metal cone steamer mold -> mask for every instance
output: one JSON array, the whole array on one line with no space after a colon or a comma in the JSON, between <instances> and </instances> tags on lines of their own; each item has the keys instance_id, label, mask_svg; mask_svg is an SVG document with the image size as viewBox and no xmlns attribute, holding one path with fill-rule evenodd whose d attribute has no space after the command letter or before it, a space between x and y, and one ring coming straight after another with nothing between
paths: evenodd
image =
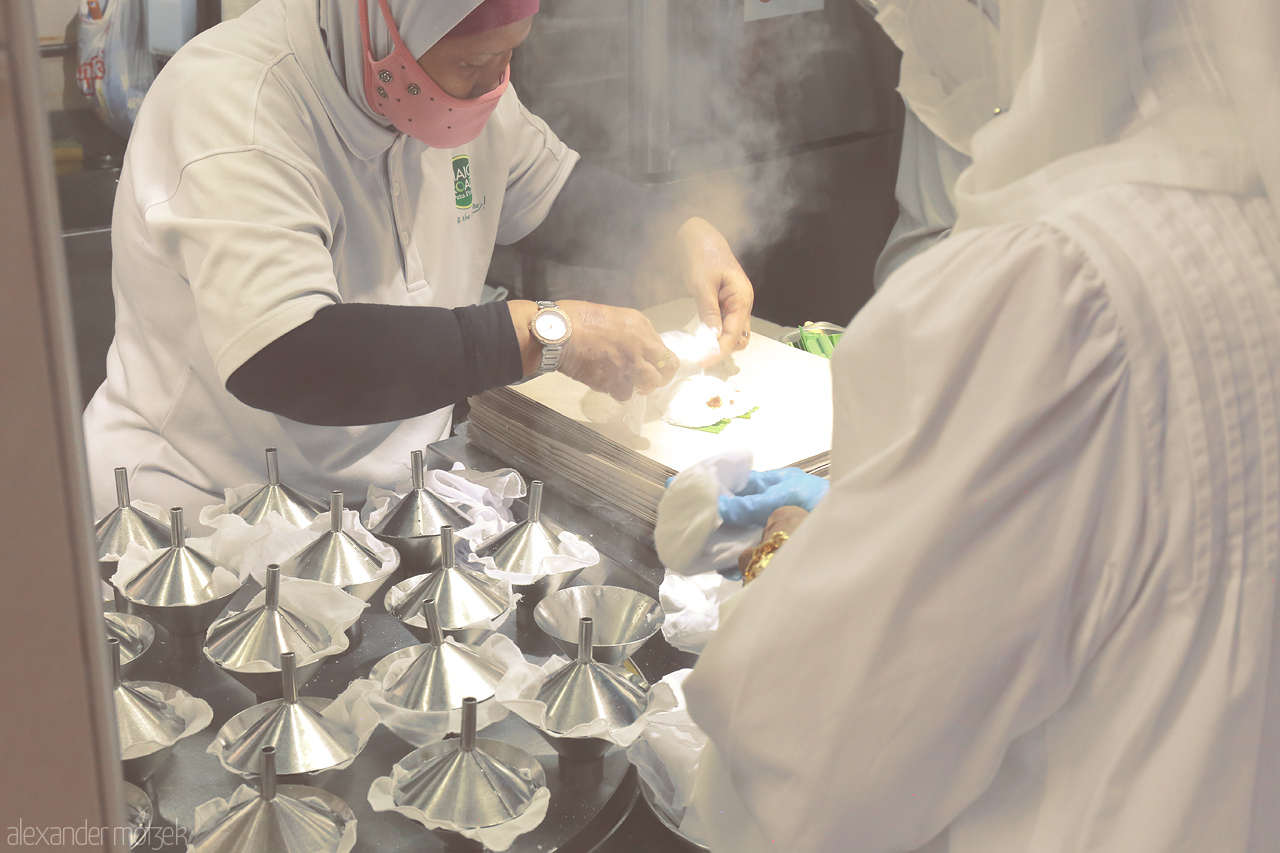
<instances>
[{"instance_id":1,"label":"metal cone steamer mold","mask_svg":"<svg viewBox=\"0 0 1280 853\"><path fill-rule=\"evenodd\" d=\"M159 550L167 547L170 541L170 527L162 520L164 511L157 505L131 499L126 468L121 467L114 469L117 498L117 506L95 524L94 531L98 557L105 581L116 571L114 565L126 552L130 544L135 544L147 550Z\"/></svg>"},{"instance_id":2,"label":"metal cone steamer mold","mask_svg":"<svg viewBox=\"0 0 1280 853\"><path fill-rule=\"evenodd\" d=\"M693 670L683 669L668 674L650 688L646 725L640 735L626 750L627 758L636 769L641 781L642 793L661 822L685 841L702 849L700 822L693 807L692 800L699 762L708 738L689 715L682 685Z\"/></svg>"},{"instance_id":3,"label":"metal cone steamer mold","mask_svg":"<svg viewBox=\"0 0 1280 853\"><path fill-rule=\"evenodd\" d=\"M177 742L204 729L212 719L212 709L207 703L170 684L146 681L123 681L121 672L119 640L110 637L107 641L112 671L112 690L119 743L125 779L140 785L168 758Z\"/></svg>"},{"instance_id":4,"label":"metal cone steamer mold","mask_svg":"<svg viewBox=\"0 0 1280 853\"><path fill-rule=\"evenodd\" d=\"M535 480L530 483L526 518L474 548L475 559L491 577L504 580L519 588L527 605L532 606L546 596L566 586L584 569L600 562L599 552L588 541L542 517L543 482Z\"/></svg>"},{"instance_id":5,"label":"metal cone steamer mold","mask_svg":"<svg viewBox=\"0 0 1280 853\"><path fill-rule=\"evenodd\" d=\"M468 469L458 461L451 470L425 468L423 453L415 450L409 466L411 476L387 490L371 484L361 516L362 521L381 538L400 547L404 537L415 535L405 524L417 524L418 535L437 535L441 526L448 525L455 531L455 540L462 538L473 545L491 538L513 525L511 506L515 500L525 494L524 479L512 468L483 471ZM413 507L413 501L424 501L436 511ZM438 553L434 565L417 567L418 572L438 568ZM387 518L394 511L401 517L398 521ZM441 516L428 523L427 515ZM428 495L414 495L420 488ZM410 506L402 506L407 499Z\"/></svg>"},{"instance_id":6,"label":"metal cone steamer mold","mask_svg":"<svg viewBox=\"0 0 1280 853\"><path fill-rule=\"evenodd\" d=\"M229 801L218 797L198 806L195 812L195 831L189 849L194 853L349 853L356 841L357 821L346 803L334 795L315 787L277 784L274 747L267 746L260 749L257 789L242 784Z\"/></svg>"},{"instance_id":7,"label":"metal cone steamer mold","mask_svg":"<svg viewBox=\"0 0 1280 853\"><path fill-rule=\"evenodd\" d=\"M442 561L441 528L447 526L455 530L465 528L470 523L466 515L427 488L427 479L423 451L416 450L411 453L411 479L392 492L370 485L361 516L362 523L380 540L393 546L400 555L407 570L416 573L432 571L440 567Z\"/></svg>"},{"instance_id":8,"label":"metal cone steamer mold","mask_svg":"<svg viewBox=\"0 0 1280 853\"><path fill-rule=\"evenodd\" d=\"M401 581L388 590L384 602L387 612L399 620L409 632L422 641L429 641L430 636L427 624L421 612L423 603L429 599L434 601L439 624L445 634L466 643L474 643L503 625L514 607L514 597L508 584L456 564L452 529L447 526L441 528L440 537L444 546L441 569Z\"/></svg>"},{"instance_id":9,"label":"metal cone steamer mold","mask_svg":"<svg viewBox=\"0 0 1280 853\"><path fill-rule=\"evenodd\" d=\"M583 585L563 589L549 595L536 605L534 612L535 624L566 654L575 655L579 638L579 620L584 616L593 619L593 656L596 661L620 667L660 630L665 619L659 600L637 591L623 587L600 585Z\"/></svg>"},{"instance_id":10,"label":"metal cone steamer mold","mask_svg":"<svg viewBox=\"0 0 1280 853\"><path fill-rule=\"evenodd\" d=\"M272 700L250 707L231 718L219 731L208 748L227 771L247 778L257 773L259 751L264 745L276 748L276 768L280 775L313 780L328 772L347 768L364 748L377 723L377 717L349 690L335 700L317 697L299 697L295 679L295 661L292 653L281 654L283 699Z\"/></svg>"},{"instance_id":11,"label":"metal cone steamer mold","mask_svg":"<svg viewBox=\"0 0 1280 853\"><path fill-rule=\"evenodd\" d=\"M438 640L398 650L380 660L372 669L369 679L355 683L365 685L367 703L378 714L381 724L412 745L421 746L437 742L450 734L461 732L463 699L469 696L477 699L477 729L482 729L505 718L509 711L495 699L497 685L510 669L533 669L513 642L501 634L492 634L479 646L467 645L445 637L439 632ZM433 603L427 603L423 614L430 626L435 620Z\"/></svg>"},{"instance_id":12,"label":"metal cone steamer mold","mask_svg":"<svg viewBox=\"0 0 1280 853\"><path fill-rule=\"evenodd\" d=\"M550 798L542 765L526 752L505 742L476 738L476 701L472 696L464 700L461 737L415 749L392 768L391 775L374 780L367 799L376 811L394 811L412 819L441 837L449 848L465 837L491 851L506 851L518 836L536 828L545 818Z\"/></svg>"},{"instance_id":13,"label":"metal cone steamer mold","mask_svg":"<svg viewBox=\"0 0 1280 853\"><path fill-rule=\"evenodd\" d=\"M266 484L252 483L224 490L225 498L224 503L207 506L200 512L199 521L206 526L215 526L214 521L222 515L235 515L250 527L265 523L273 513L293 527L305 528L326 511L324 503L281 482L277 448L267 448L265 452L267 479Z\"/></svg>"},{"instance_id":14,"label":"metal cone steamer mold","mask_svg":"<svg viewBox=\"0 0 1280 853\"><path fill-rule=\"evenodd\" d=\"M125 815L130 835L130 849L138 847L146 836L152 824L154 813L154 809L150 799L142 789L129 782L123 782L124 793Z\"/></svg>"},{"instance_id":15,"label":"metal cone steamer mold","mask_svg":"<svg viewBox=\"0 0 1280 853\"><path fill-rule=\"evenodd\" d=\"M210 539L187 539L182 508L176 507L170 510L170 546L162 551L148 551L135 544L130 545L111 580L112 584L129 602L135 611L174 634L202 634L222 611L241 585L238 577L208 555Z\"/></svg>"},{"instance_id":16,"label":"metal cone steamer mold","mask_svg":"<svg viewBox=\"0 0 1280 853\"><path fill-rule=\"evenodd\" d=\"M340 588L366 603L375 595L399 565L400 555L395 549L378 540L360 524L357 513L345 509L342 491L333 491L331 495L329 513L316 519L306 531L319 534L307 545L293 553L264 555L279 565L282 575L325 582Z\"/></svg>"},{"instance_id":17,"label":"metal cone steamer mold","mask_svg":"<svg viewBox=\"0 0 1280 853\"><path fill-rule=\"evenodd\" d=\"M346 651L349 645L346 630L357 621L367 605L337 588L321 582L280 577L279 566L271 565L266 570L266 588L251 600L243 610L227 614L209 627L204 648L204 656L263 699L282 697L281 653L295 653L298 686L304 685L316 672L325 659Z\"/></svg>"},{"instance_id":18,"label":"metal cone steamer mold","mask_svg":"<svg viewBox=\"0 0 1280 853\"><path fill-rule=\"evenodd\" d=\"M648 684L641 686L628 670L596 662L592 656L592 620L585 617L580 620L579 644L576 658L570 662L559 656L553 657L528 679L521 673L512 674L499 683L496 696L500 702L535 727L562 757L576 762L600 759L612 745L627 746L638 737L646 722Z\"/></svg>"}]
</instances>

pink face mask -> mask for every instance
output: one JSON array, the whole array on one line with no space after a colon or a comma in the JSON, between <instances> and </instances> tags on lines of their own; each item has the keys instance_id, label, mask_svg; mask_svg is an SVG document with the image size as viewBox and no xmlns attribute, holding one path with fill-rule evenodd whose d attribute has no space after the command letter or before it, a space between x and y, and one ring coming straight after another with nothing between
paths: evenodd
<instances>
[{"instance_id":1,"label":"pink face mask","mask_svg":"<svg viewBox=\"0 0 1280 853\"><path fill-rule=\"evenodd\" d=\"M386 59L375 61L373 57L367 3L357 0L360 6L362 36L365 55L365 92L371 109L389 120L395 128L433 148L450 149L465 145L478 137L508 86L510 69L504 71L501 82L493 91L474 99L460 100L445 93L419 65L401 38L386 0L378 0L394 46Z\"/></svg>"}]
</instances>

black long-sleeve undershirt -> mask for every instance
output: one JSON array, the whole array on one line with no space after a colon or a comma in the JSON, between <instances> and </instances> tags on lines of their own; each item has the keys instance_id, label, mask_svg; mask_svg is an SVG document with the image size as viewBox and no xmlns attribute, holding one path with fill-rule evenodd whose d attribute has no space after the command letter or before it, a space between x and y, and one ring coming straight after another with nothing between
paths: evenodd
<instances>
[{"instance_id":1,"label":"black long-sleeve undershirt","mask_svg":"<svg viewBox=\"0 0 1280 853\"><path fill-rule=\"evenodd\" d=\"M440 409L487 389L520 380L522 372L521 352L505 302L452 309L355 303L336 304L321 309L310 320L278 338L248 359L227 381L227 389L244 404L304 423L326 426L349 426L402 420ZM579 163L566 181L542 224L516 245L526 252L567 264L622 270L634 268L652 243L669 235L692 211L667 204L650 191L599 168Z\"/></svg>"},{"instance_id":2,"label":"black long-sleeve undershirt","mask_svg":"<svg viewBox=\"0 0 1280 853\"><path fill-rule=\"evenodd\" d=\"M448 309L444 308L354 303L336 304L320 309L312 319L281 336L250 358L228 380L227 387L242 403L304 423L326 426L347 426L403 420L443 408L485 390L520 380L523 371L521 355L506 302Z\"/></svg>"}]
</instances>

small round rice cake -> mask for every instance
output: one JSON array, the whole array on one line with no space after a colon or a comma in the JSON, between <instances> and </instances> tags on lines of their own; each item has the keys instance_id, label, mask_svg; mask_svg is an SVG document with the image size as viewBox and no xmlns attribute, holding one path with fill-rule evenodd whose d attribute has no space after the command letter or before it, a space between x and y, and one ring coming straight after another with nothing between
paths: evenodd
<instances>
[{"instance_id":1,"label":"small round rice cake","mask_svg":"<svg viewBox=\"0 0 1280 853\"><path fill-rule=\"evenodd\" d=\"M737 417L751 410L753 406L740 391L719 378L706 375L694 375L681 381L674 390L663 414L663 420L674 425L693 428L709 426L725 419Z\"/></svg>"}]
</instances>

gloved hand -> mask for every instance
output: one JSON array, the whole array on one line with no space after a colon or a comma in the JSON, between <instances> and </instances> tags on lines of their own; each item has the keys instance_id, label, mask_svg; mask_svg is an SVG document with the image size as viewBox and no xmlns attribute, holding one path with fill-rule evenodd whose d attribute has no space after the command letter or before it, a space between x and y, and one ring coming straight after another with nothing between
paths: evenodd
<instances>
[{"instance_id":1,"label":"gloved hand","mask_svg":"<svg viewBox=\"0 0 1280 853\"><path fill-rule=\"evenodd\" d=\"M796 506L811 512L830 488L827 479L806 473L798 468L791 467L762 472L753 471L749 474L747 486L736 495L719 497L717 505L723 524L738 527L764 527L773 511L784 506Z\"/></svg>"}]
</instances>

